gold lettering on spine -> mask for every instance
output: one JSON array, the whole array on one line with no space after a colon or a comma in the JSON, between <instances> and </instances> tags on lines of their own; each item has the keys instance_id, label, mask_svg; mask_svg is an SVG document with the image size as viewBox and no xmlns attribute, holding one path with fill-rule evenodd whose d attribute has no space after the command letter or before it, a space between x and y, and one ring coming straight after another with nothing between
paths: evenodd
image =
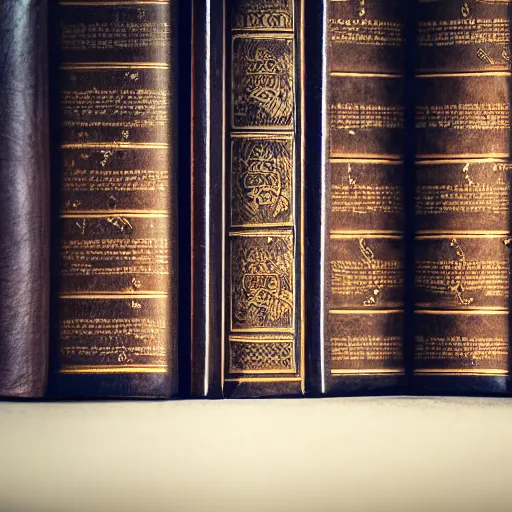
<instances>
[{"instance_id":1,"label":"gold lettering on spine","mask_svg":"<svg viewBox=\"0 0 512 512\"><path fill-rule=\"evenodd\" d=\"M329 80L330 96L328 106L329 148L327 211L323 212L328 222L329 230L326 254L322 255L329 270L325 300L328 313L326 320L327 344L326 372L330 373L333 388L344 385L350 378L364 376L399 376L403 374L404 240L403 147L404 109L402 100L404 28L403 14L405 2L398 0L379 2L375 0L349 0L342 2L330 0L328 4Z\"/></svg>"},{"instance_id":2,"label":"gold lettering on spine","mask_svg":"<svg viewBox=\"0 0 512 512\"><path fill-rule=\"evenodd\" d=\"M169 184L170 150L169 144L171 91L169 78L172 71L170 37L170 2L160 1L142 5L114 2L61 2L59 14L61 25L60 42L62 51L60 108L62 162L60 332L61 373L69 374L166 373L169 363L170 303L170 244L171 188Z\"/></svg>"},{"instance_id":3,"label":"gold lettering on spine","mask_svg":"<svg viewBox=\"0 0 512 512\"><path fill-rule=\"evenodd\" d=\"M502 0L455 2L418 0L418 32L416 125L418 154L416 165L415 220L416 229L415 252L416 256L415 277L416 292L414 373L421 376L505 376L508 372L510 265L510 57L510 1Z\"/></svg>"},{"instance_id":4,"label":"gold lettering on spine","mask_svg":"<svg viewBox=\"0 0 512 512\"><path fill-rule=\"evenodd\" d=\"M227 329L225 370L227 382L281 382L284 375L294 375L299 382L302 378L302 333L297 320L300 305L297 272L303 272L299 239L302 211L296 207L301 198L297 196L300 172L301 139L296 123L298 80L296 73L299 51L295 32L297 24L296 6L301 3L293 0L242 0L230 3L230 66L231 89L228 94L230 126L229 134L231 151L227 170L228 238L226 242L228 273L227 299L229 324Z\"/></svg>"}]
</instances>

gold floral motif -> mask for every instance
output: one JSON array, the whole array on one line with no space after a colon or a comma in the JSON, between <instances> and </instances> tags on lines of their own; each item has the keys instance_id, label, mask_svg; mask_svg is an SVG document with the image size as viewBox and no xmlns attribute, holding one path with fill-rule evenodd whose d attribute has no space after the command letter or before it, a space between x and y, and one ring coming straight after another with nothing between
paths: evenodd
<instances>
[{"instance_id":1,"label":"gold floral motif","mask_svg":"<svg viewBox=\"0 0 512 512\"><path fill-rule=\"evenodd\" d=\"M282 30L287 29L289 30L293 28L293 0L238 0L233 11L233 27L236 29L243 29Z\"/></svg>"},{"instance_id":2,"label":"gold floral motif","mask_svg":"<svg viewBox=\"0 0 512 512\"><path fill-rule=\"evenodd\" d=\"M464 284L467 267L467 259L463 249L455 238L450 239L450 247L455 250L457 259L454 262L454 266L452 274L449 281L448 287L450 291L455 294L461 305L468 306L473 303L474 299L472 298L464 298L464 294L465 288Z\"/></svg>"},{"instance_id":3,"label":"gold floral motif","mask_svg":"<svg viewBox=\"0 0 512 512\"><path fill-rule=\"evenodd\" d=\"M293 142L291 138L271 139L266 138L252 139L238 137L233 140L232 173L232 196L231 201L233 225L256 224L267 224L287 222L292 221L292 179L293 165L292 158Z\"/></svg>"},{"instance_id":4,"label":"gold floral motif","mask_svg":"<svg viewBox=\"0 0 512 512\"><path fill-rule=\"evenodd\" d=\"M359 245L364 264L366 265L371 276L372 287L367 298L363 303L364 306L375 306L380 299L383 286L379 274L376 270L379 266L375 258L374 253L365 240L361 238L359 241Z\"/></svg>"},{"instance_id":5,"label":"gold floral motif","mask_svg":"<svg viewBox=\"0 0 512 512\"><path fill-rule=\"evenodd\" d=\"M292 328L294 314L293 271L292 267L294 256L293 244L291 235L279 236L237 236L233 238L231 255L232 269L232 328L239 329Z\"/></svg>"},{"instance_id":6,"label":"gold floral motif","mask_svg":"<svg viewBox=\"0 0 512 512\"><path fill-rule=\"evenodd\" d=\"M250 127L282 127L291 128L293 124L294 96L293 81L293 38L235 37L233 43L233 106L233 126L237 128Z\"/></svg>"}]
</instances>

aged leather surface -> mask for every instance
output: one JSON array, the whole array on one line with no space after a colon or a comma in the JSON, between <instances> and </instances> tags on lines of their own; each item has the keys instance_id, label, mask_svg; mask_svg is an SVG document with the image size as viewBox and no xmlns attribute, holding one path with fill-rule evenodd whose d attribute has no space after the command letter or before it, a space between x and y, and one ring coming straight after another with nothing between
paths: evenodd
<instances>
[{"instance_id":1,"label":"aged leather surface","mask_svg":"<svg viewBox=\"0 0 512 512\"><path fill-rule=\"evenodd\" d=\"M55 4L52 19L60 32L54 61L57 119L55 123L59 143L53 168L59 200L57 249L59 260L59 284L56 298L55 341L52 353L52 393L66 397L169 397L177 394L178 382L177 328L178 308L177 212L178 110L178 0L153 3Z\"/></svg>"},{"instance_id":2,"label":"aged leather surface","mask_svg":"<svg viewBox=\"0 0 512 512\"><path fill-rule=\"evenodd\" d=\"M208 213L211 219L220 219L222 215L222 166L224 134L221 129L215 129L212 120L221 121L223 114L223 91L224 77L222 72L224 49L222 44L213 44L210 49L210 59L207 58L207 46L211 43L208 39L221 41L224 36L223 31L224 2L219 0L212 11L210 33L205 30L207 19L207 0L197 0L192 7L192 63L192 132L191 221L191 262L192 270L191 293L191 394L195 397L222 398L222 325L224 320L222 316L222 261L223 227L220 221L212 222L207 225L204 221ZM208 102L211 114L209 119L205 114L208 109Z\"/></svg>"},{"instance_id":3,"label":"aged leather surface","mask_svg":"<svg viewBox=\"0 0 512 512\"><path fill-rule=\"evenodd\" d=\"M510 75L510 36L511 24L510 5L506 2L417 2L414 24L417 30L414 92L415 98L416 169L415 212L415 251L414 343L414 389L419 392L476 393L504 394L509 373L510 319Z\"/></svg>"},{"instance_id":4,"label":"aged leather surface","mask_svg":"<svg viewBox=\"0 0 512 512\"><path fill-rule=\"evenodd\" d=\"M310 265L308 322L311 328L308 338L310 362L309 391L320 395L397 392L404 386L405 262L405 111L404 50L406 46L406 24L407 4L403 0L325 1L310 5L306 13L307 68L306 87L308 98L307 126L308 154L306 172L309 254L307 259Z\"/></svg>"},{"instance_id":5,"label":"aged leather surface","mask_svg":"<svg viewBox=\"0 0 512 512\"><path fill-rule=\"evenodd\" d=\"M302 69L302 2L298 0L220 0L211 2L211 13L205 1L194 2L193 107L193 161L192 194L193 208L192 259L193 268L192 297L192 392L193 396L226 397L301 396L304 390L304 342L303 281L304 263L302 241L303 206Z\"/></svg>"},{"instance_id":6,"label":"aged leather surface","mask_svg":"<svg viewBox=\"0 0 512 512\"><path fill-rule=\"evenodd\" d=\"M47 378L49 306L49 207L48 142L46 40L47 6L45 0L3 0L0 4L0 308L0 397L39 397L44 394Z\"/></svg>"}]
</instances>

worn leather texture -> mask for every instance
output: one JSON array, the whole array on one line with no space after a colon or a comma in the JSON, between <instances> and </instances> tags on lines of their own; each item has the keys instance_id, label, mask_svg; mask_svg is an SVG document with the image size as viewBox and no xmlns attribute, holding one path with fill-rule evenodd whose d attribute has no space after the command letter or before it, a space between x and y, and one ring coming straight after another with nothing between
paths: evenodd
<instances>
[{"instance_id":1,"label":"worn leather texture","mask_svg":"<svg viewBox=\"0 0 512 512\"><path fill-rule=\"evenodd\" d=\"M417 2L413 22L417 31L414 92L416 153L415 178L415 254L414 339L414 391L422 393L466 393L505 394L510 373L510 172L512 168L510 130L510 33L512 18L509 2L467 2L457 6L455 2Z\"/></svg>"},{"instance_id":2,"label":"worn leather texture","mask_svg":"<svg viewBox=\"0 0 512 512\"><path fill-rule=\"evenodd\" d=\"M55 159L52 165L55 199L59 206L55 212L55 242L58 284L55 288L55 330L53 334L51 393L60 397L167 398L176 394L178 386L177 326L178 322L177 193L178 146L176 142L178 110L178 0L164 2L136 4L114 3L69 5L52 1L52 33L60 34L52 55L52 95L57 113L51 127L56 131Z\"/></svg>"},{"instance_id":3,"label":"worn leather texture","mask_svg":"<svg viewBox=\"0 0 512 512\"><path fill-rule=\"evenodd\" d=\"M39 397L44 394L47 380L49 306L49 202L47 86L47 58L46 35L47 13L46 0L1 0L0 5L0 267L0 397Z\"/></svg>"},{"instance_id":4,"label":"worn leather texture","mask_svg":"<svg viewBox=\"0 0 512 512\"><path fill-rule=\"evenodd\" d=\"M326 1L306 5L306 72L308 158L306 164L308 262L309 267L307 298L311 297L307 313L308 323L309 365L308 392L317 395L387 394L401 392L405 382L405 246L405 167L404 58L407 3L403 0Z\"/></svg>"},{"instance_id":5,"label":"worn leather texture","mask_svg":"<svg viewBox=\"0 0 512 512\"><path fill-rule=\"evenodd\" d=\"M269 2L261 0L200 0L193 3L192 190L192 384L192 396L215 398L246 398L302 395L304 390L304 323L302 285L304 266L302 239L303 207L302 66L302 0L280 0Z\"/></svg>"}]
</instances>

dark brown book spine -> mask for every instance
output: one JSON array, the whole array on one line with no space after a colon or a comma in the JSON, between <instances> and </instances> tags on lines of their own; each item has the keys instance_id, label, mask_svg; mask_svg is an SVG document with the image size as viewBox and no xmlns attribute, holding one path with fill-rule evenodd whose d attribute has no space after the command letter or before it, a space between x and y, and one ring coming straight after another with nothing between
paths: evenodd
<instances>
[{"instance_id":1,"label":"dark brown book spine","mask_svg":"<svg viewBox=\"0 0 512 512\"><path fill-rule=\"evenodd\" d=\"M509 368L510 196L510 69L510 2L445 1L417 3L417 62L415 114L417 140L416 155L415 232L416 274L414 368L416 390L427 392L439 391L448 393L505 392Z\"/></svg>"},{"instance_id":2,"label":"dark brown book spine","mask_svg":"<svg viewBox=\"0 0 512 512\"><path fill-rule=\"evenodd\" d=\"M323 159L313 160L307 172L318 194L310 199L309 232L313 245L310 260L317 269L313 276L318 285L314 296L318 302L312 310L313 330L311 353L313 357L311 386L315 393L354 393L391 390L396 391L404 381L404 262L405 254L404 231L404 90L405 0L356 0L344 2L330 0L323 2L323 47L315 59L324 58L323 68L313 71L322 75L321 92L312 102L325 118L317 121L323 139L316 143Z\"/></svg>"},{"instance_id":3,"label":"dark brown book spine","mask_svg":"<svg viewBox=\"0 0 512 512\"><path fill-rule=\"evenodd\" d=\"M302 2L291 0L233 0L224 2L198 2L196 21L194 59L202 68L196 68L196 87L202 87L205 92L196 93L196 109L204 99L206 111L194 111L195 146L206 141L206 152L194 167L195 200L211 206L207 215L201 217L194 244L195 286L192 299L195 306L193 351L202 361L193 360L194 395L243 397L301 395L304 389L304 336L303 157L303 71ZM214 99L220 95L222 111L218 112ZM194 216L203 211L201 205Z\"/></svg>"},{"instance_id":4,"label":"dark brown book spine","mask_svg":"<svg viewBox=\"0 0 512 512\"><path fill-rule=\"evenodd\" d=\"M155 1L145 2L60 1L54 13L60 25L59 72L60 142L60 281L58 303L58 343L55 383L56 393L65 396L167 397L177 393L177 244L176 221L177 130L176 115L178 67L177 52L177 0Z\"/></svg>"},{"instance_id":5,"label":"dark brown book spine","mask_svg":"<svg viewBox=\"0 0 512 512\"><path fill-rule=\"evenodd\" d=\"M0 203L2 210L0 221L0 397L41 397L45 392L48 368L49 284L49 246L50 242L49 223L49 169L47 61L47 2L43 0L3 0L0 5Z\"/></svg>"}]
</instances>

